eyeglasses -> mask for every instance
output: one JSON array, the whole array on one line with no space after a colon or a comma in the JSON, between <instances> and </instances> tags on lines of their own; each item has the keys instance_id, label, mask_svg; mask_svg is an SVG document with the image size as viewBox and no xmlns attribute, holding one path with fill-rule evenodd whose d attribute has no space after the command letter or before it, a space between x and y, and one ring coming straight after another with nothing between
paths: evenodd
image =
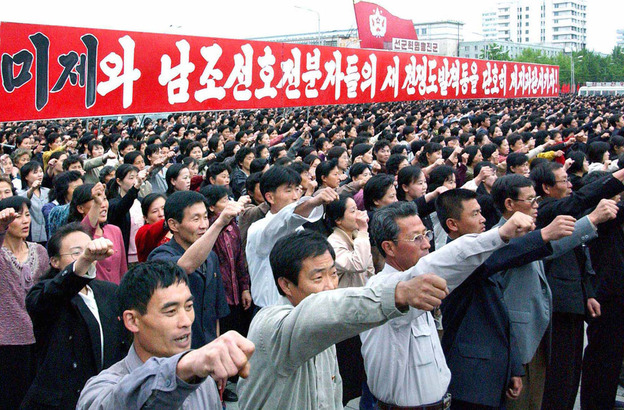
<instances>
[{"instance_id":1,"label":"eyeglasses","mask_svg":"<svg viewBox=\"0 0 624 410\"><path fill-rule=\"evenodd\" d=\"M539 204L542 198L541 196L537 196L533 198L521 199L516 199L513 201L530 202L531 205Z\"/></svg>"},{"instance_id":2,"label":"eyeglasses","mask_svg":"<svg viewBox=\"0 0 624 410\"><path fill-rule=\"evenodd\" d=\"M72 259L72 260L76 261L79 256L83 253L83 250L81 249L77 249L69 253L59 254L59 256L63 256L70 255Z\"/></svg>"},{"instance_id":3,"label":"eyeglasses","mask_svg":"<svg viewBox=\"0 0 624 410\"><path fill-rule=\"evenodd\" d=\"M396 239L396 241L401 241L419 243L426 237L428 241L432 241L434 236L434 232L432 230L428 230L424 232L424 233L416 235L413 239Z\"/></svg>"},{"instance_id":4,"label":"eyeglasses","mask_svg":"<svg viewBox=\"0 0 624 410\"><path fill-rule=\"evenodd\" d=\"M568 184L566 183L570 182L569 178L564 178L566 179L559 180L555 180L555 183L563 183Z\"/></svg>"}]
</instances>

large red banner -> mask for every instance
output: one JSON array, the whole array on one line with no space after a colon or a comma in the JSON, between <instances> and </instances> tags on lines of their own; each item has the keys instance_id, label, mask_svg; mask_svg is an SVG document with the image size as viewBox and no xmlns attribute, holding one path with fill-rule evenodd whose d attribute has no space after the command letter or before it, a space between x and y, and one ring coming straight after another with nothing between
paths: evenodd
<instances>
[{"instance_id":1,"label":"large red banner","mask_svg":"<svg viewBox=\"0 0 624 410\"><path fill-rule=\"evenodd\" d=\"M396 52L188 36L9 23L0 23L0 42L2 85L0 92L0 121L8 121L148 113L282 107L437 99L549 97L558 95L559 68L554 66L478 60Z\"/></svg>"}]
</instances>

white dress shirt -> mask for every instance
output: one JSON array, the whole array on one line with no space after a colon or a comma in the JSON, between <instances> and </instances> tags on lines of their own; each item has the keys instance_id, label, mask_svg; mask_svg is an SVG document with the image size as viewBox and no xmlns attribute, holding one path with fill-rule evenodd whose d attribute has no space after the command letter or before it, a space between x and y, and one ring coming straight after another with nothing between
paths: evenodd
<instances>
[{"instance_id":1,"label":"white dress shirt","mask_svg":"<svg viewBox=\"0 0 624 410\"><path fill-rule=\"evenodd\" d=\"M440 401L447 391L451 376L450 370L447 366L434 321L430 312L410 308L406 315L389 321L383 325L360 334L362 342L362 353L370 389L374 396L382 402L398 406L422 406ZM479 235L465 235L430 254L421 258L415 266L403 272L398 271L387 263L381 272L369 279L366 286L372 286L379 282L395 281L403 281L424 273L433 273L445 279L450 292L457 287L496 250L505 245L497 228Z\"/></svg>"},{"instance_id":2,"label":"white dress shirt","mask_svg":"<svg viewBox=\"0 0 624 410\"><path fill-rule=\"evenodd\" d=\"M299 201L282 208L276 215L269 211L265 217L253 223L248 230L246 253L251 284L251 294L255 304L259 307L271 306L278 303L279 295L270 264L269 255L275 243L281 238L294 232L307 222L315 222L323 216L324 209L322 205L315 207L307 218L294 213L295 208L301 203L312 198L303 196Z\"/></svg>"},{"instance_id":3,"label":"white dress shirt","mask_svg":"<svg viewBox=\"0 0 624 410\"><path fill-rule=\"evenodd\" d=\"M87 293L78 292L81 298L82 298L86 305L89 309L98 323L100 338L101 356L101 360L104 361L104 342L103 331L100 318L99 311L95 297L95 296L91 288L87 285L85 288Z\"/></svg>"}]
</instances>

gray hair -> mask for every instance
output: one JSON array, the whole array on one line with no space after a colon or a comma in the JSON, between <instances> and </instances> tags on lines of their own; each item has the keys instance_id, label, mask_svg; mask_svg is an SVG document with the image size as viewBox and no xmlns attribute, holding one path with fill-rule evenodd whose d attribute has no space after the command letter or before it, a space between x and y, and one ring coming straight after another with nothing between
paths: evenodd
<instances>
[{"instance_id":1,"label":"gray hair","mask_svg":"<svg viewBox=\"0 0 624 410\"><path fill-rule=\"evenodd\" d=\"M385 251L381 248L384 241L392 241L397 240L400 230L396 220L409 217L418 214L417 206L411 201L407 202L401 201L386 206L374 212L369 231L370 233L371 243L377 248L383 257L386 257Z\"/></svg>"}]
</instances>

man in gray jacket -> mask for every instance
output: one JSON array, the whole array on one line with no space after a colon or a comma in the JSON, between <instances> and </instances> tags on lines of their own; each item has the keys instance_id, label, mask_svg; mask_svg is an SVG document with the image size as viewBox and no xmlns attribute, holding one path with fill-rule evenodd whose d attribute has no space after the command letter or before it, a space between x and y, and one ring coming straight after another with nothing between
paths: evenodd
<instances>
[{"instance_id":1,"label":"man in gray jacket","mask_svg":"<svg viewBox=\"0 0 624 410\"><path fill-rule=\"evenodd\" d=\"M525 375L522 379L523 389L517 400L507 400L506 406L510 409L541 409L546 370L550 354L550 323L552 312L552 293L545 274L543 260L538 260L523 266L502 272L498 280L503 286L504 301L507 306L511 323L512 340L516 342L525 370ZM521 212L536 218L539 198L536 194L533 182L522 175L507 175L497 180L493 185L492 194L495 204L503 216L498 226L502 225L516 212ZM549 243L554 252L544 260L554 259L582 244L597 237L597 225L615 217L618 209L614 201L604 199L592 213L576 221L572 235Z\"/></svg>"},{"instance_id":2,"label":"man in gray jacket","mask_svg":"<svg viewBox=\"0 0 624 410\"><path fill-rule=\"evenodd\" d=\"M234 331L226 333L212 342L196 350L189 350L191 343L191 325L194 319L193 298L188 285L188 277L182 268L172 262L157 261L140 264L126 273L118 289L124 325L134 336L133 344L126 357L87 382L79 398L77 409L221 409L221 403L215 381L224 384L227 378L239 374L245 378L249 370L249 358L253 353L255 345Z\"/></svg>"},{"instance_id":3,"label":"man in gray jacket","mask_svg":"<svg viewBox=\"0 0 624 410\"><path fill-rule=\"evenodd\" d=\"M238 381L239 409L342 409L342 383L334 344L405 314L410 306L428 311L439 305L447 293L446 281L434 275L428 274L381 283L367 288L350 288L338 289L338 278L334 261L334 251L324 237L314 231L299 231L286 236L277 241L270 254L271 267L281 296L279 304L263 308L252 321L248 336L256 345L256 352L253 357L249 377Z\"/></svg>"}]
</instances>

